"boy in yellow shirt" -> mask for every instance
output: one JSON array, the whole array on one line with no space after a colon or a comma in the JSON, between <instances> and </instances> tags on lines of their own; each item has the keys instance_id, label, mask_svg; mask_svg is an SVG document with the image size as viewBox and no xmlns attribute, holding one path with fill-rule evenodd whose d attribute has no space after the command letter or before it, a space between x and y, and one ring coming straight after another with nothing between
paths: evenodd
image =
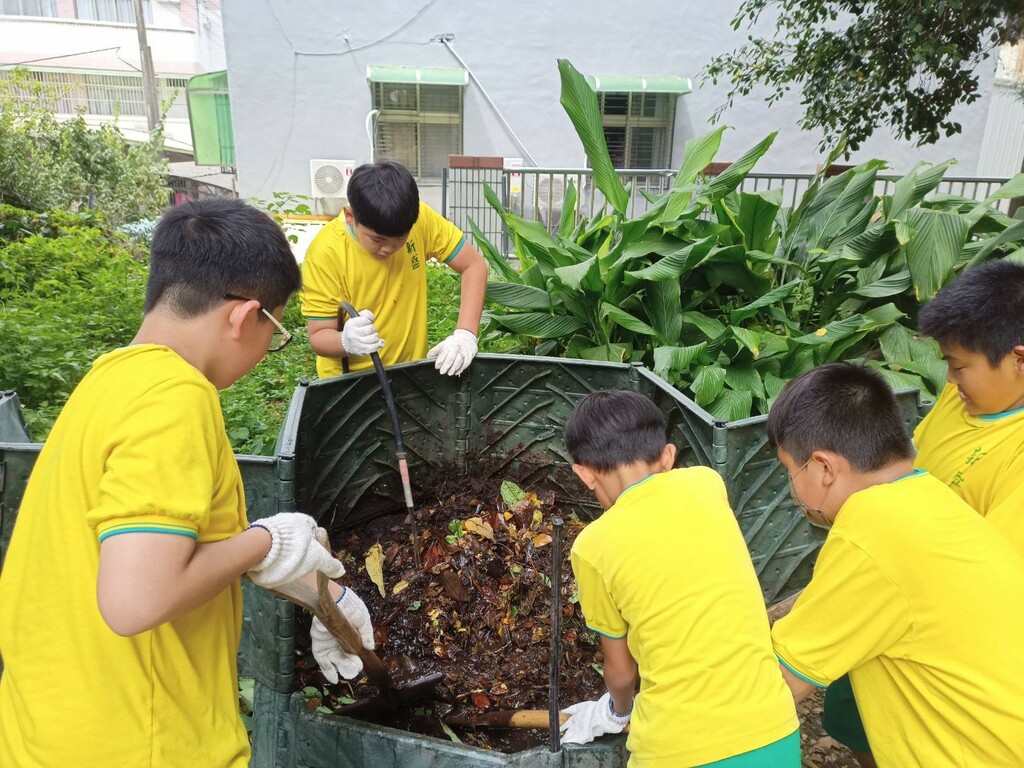
<instances>
[{"instance_id":1,"label":"boy in yellow shirt","mask_svg":"<svg viewBox=\"0 0 1024 768\"><path fill-rule=\"evenodd\" d=\"M0 683L0 765L21 768L144 766L159 768L206 766L244 768L249 762L249 742L238 712L236 659L242 615L240 575L266 587L278 587L321 570L334 578L344 573L341 563L314 541L314 519L298 513L281 513L247 526L243 483L225 431L218 394L291 338L279 321L289 296L300 286L300 275L281 228L265 214L238 201L214 197L167 210L154 232L143 322L130 345L101 356L73 392L42 449L29 479L0 577L0 649L5 667ZM359 673L359 658L345 655L318 621L313 630L313 651L327 675ZM372 627L365 607L351 591L333 585L342 610L372 644Z\"/></svg>"},{"instance_id":2,"label":"boy in yellow shirt","mask_svg":"<svg viewBox=\"0 0 1024 768\"><path fill-rule=\"evenodd\" d=\"M1024 556L1024 265L998 259L972 268L942 289L919 313L919 331L937 341L948 364L947 385L932 410L915 430L914 440L918 453L915 465L926 469L945 483L1010 539L1019 552Z\"/></svg>"},{"instance_id":3,"label":"boy in yellow shirt","mask_svg":"<svg viewBox=\"0 0 1024 768\"><path fill-rule=\"evenodd\" d=\"M948 383L931 411L915 430L914 441L917 452L914 468L924 469L943 482L1007 537L1019 552L1024 556L1024 265L997 259L970 269L948 284L919 313L919 332L936 340L948 364ZM834 738L863 753L868 749L848 679L842 678L829 687L825 700L824 727ZM870 767L870 761L861 754L861 763Z\"/></svg>"},{"instance_id":4,"label":"boy in yellow shirt","mask_svg":"<svg viewBox=\"0 0 1024 768\"><path fill-rule=\"evenodd\" d=\"M680 768L713 764L717 768L799 768L800 746L796 712L774 657L762 594L745 542L729 504L723 480L711 469L703 467L673 469L676 447L667 443L664 419L652 401L636 392L594 392L576 405L565 428L565 444L573 460L573 469L606 511L579 534L570 554L587 625L601 636L607 692L599 699L570 706L563 742L585 743L602 734L621 732L629 722L630 768Z\"/></svg>"},{"instance_id":5,"label":"boy in yellow shirt","mask_svg":"<svg viewBox=\"0 0 1024 768\"><path fill-rule=\"evenodd\" d=\"M447 375L461 375L477 352L477 335L486 289L487 267L482 257L457 228L420 201L416 182L404 167L391 161L358 166L347 185L348 203L341 215L326 225L312 241L303 260L303 288L300 296L311 347L317 355L317 372L321 378L339 375L345 370L364 370L373 366L369 354L378 350L384 365L435 357L435 368ZM461 275L461 299L456 331L439 344L427 351L426 260L435 258ZM337 311L342 300L359 310L359 317L346 320L339 334Z\"/></svg>"},{"instance_id":6,"label":"boy in yellow shirt","mask_svg":"<svg viewBox=\"0 0 1024 768\"><path fill-rule=\"evenodd\" d=\"M1012 639L1024 637L1024 563L1008 541L935 476L913 468L913 450L896 400L880 375L870 369L843 362L813 369L790 382L773 405L767 423L769 439L790 476L791 494L811 522L830 529L812 578L790 613L771 628L775 649L796 701L848 673L873 757L882 768L992 768L1024 765L1024 645Z\"/></svg>"}]
</instances>

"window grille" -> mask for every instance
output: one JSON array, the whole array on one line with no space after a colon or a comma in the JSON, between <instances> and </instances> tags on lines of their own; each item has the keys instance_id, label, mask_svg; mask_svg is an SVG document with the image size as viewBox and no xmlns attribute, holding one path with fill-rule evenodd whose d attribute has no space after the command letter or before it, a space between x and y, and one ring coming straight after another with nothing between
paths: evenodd
<instances>
[{"instance_id":1,"label":"window grille","mask_svg":"<svg viewBox=\"0 0 1024 768\"><path fill-rule=\"evenodd\" d=\"M376 121L375 151L376 157L402 163L417 180L439 180L451 154L462 154L462 142L463 90L462 86L416 83L371 82L373 106L380 111Z\"/></svg>"}]
</instances>

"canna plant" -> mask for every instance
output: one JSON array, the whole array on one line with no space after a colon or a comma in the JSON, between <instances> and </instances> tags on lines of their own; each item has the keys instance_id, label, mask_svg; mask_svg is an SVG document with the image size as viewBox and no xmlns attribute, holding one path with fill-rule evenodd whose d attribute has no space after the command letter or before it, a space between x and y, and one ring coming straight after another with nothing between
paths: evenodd
<instances>
[{"instance_id":1,"label":"canna plant","mask_svg":"<svg viewBox=\"0 0 1024 768\"><path fill-rule=\"evenodd\" d=\"M891 195L875 195L875 183L884 163L876 159L828 178L825 171L846 148L837 145L794 209L781 206L781 190L746 192L739 187L776 138L772 133L714 178L702 173L719 151L724 127L686 142L683 163L668 193L649 199L644 213L627 219L631 194L613 168L602 131L596 93L568 61L560 60L561 102L579 134L605 206L592 217L576 217L576 186L567 184L559 222L553 232L504 208L491 188L484 194L508 228L520 268L516 270L471 221L471 231L495 274L488 286L489 327L516 335L523 350L604 361L641 361L685 392L717 419L732 421L765 412L788 379L816 365L842 359L860 359L878 368L893 386L912 386L934 395L942 386L946 369L935 345L913 333L918 304L929 299L957 270L987 258L1024 255L1024 224L995 210L995 200L1024 194L1024 175L1018 176L983 203L948 195L925 199L939 184L950 163L916 168L897 182Z\"/></svg>"}]
</instances>

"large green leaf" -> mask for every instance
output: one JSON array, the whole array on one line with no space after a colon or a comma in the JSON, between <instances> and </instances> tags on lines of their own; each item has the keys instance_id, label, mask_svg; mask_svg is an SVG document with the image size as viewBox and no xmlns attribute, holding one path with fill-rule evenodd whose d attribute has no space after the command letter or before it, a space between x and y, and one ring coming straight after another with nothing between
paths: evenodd
<instances>
[{"instance_id":1,"label":"large green leaf","mask_svg":"<svg viewBox=\"0 0 1024 768\"><path fill-rule=\"evenodd\" d=\"M716 399L724 388L725 374L725 369L716 365L699 367L690 387L694 395L695 402L702 407L706 407Z\"/></svg>"},{"instance_id":2,"label":"large green leaf","mask_svg":"<svg viewBox=\"0 0 1024 768\"><path fill-rule=\"evenodd\" d=\"M653 351L654 371L660 375L667 371L686 372L696 362L706 362L707 345L704 341L699 344L688 346L663 346L655 347Z\"/></svg>"},{"instance_id":3,"label":"large green leaf","mask_svg":"<svg viewBox=\"0 0 1024 768\"><path fill-rule=\"evenodd\" d=\"M907 264L913 281L915 296L922 303L929 301L948 279L966 241L969 225L963 218L957 215L920 208L912 208L907 211L905 220L912 233L904 248Z\"/></svg>"},{"instance_id":4,"label":"large green leaf","mask_svg":"<svg viewBox=\"0 0 1024 768\"><path fill-rule=\"evenodd\" d=\"M574 290L586 290L597 293L601 293L603 286L599 274L596 256L592 256L585 261L568 266L555 268L554 272L564 285Z\"/></svg>"},{"instance_id":5,"label":"large green leaf","mask_svg":"<svg viewBox=\"0 0 1024 768\"><path fill-rule=\"evenodd\" d=\"M560 237L567 238L571 236L576 224L576 208L578 196L575 181L570 179L566 186L562 202L562 206L557 231Z\"/></svg>"},{"instance_id":6,"label":"large green leaf","mask_svg":"<svg viewBox=\"0 0 1024 768\"><path fill-rule=\"evenodd\" d=\"M711 202L717 200L737 188L746 177L760 158L769 150L778 132L773 132L745 153L737 160L729 165L723 172L712 179L701 192L700 198Z\"/></svg>"},{"instance_id":7,"label":"large green leaf","mask_svg":"<svg viewBox=\"0 0 1024 768\"><path fill-rule=\"evenodd\" d=\"M691 311L687 311L682 314L681 319L684 324L691 325L695 327L710 340L716 339L723 335L727 329L726 325L717 319L699 312Z\"/></svg>"},{"instance_id":8,"label":"large green leaf","mask_svg":"<svg viewBox=\"0 0 1024 768\"><path fill-rule=\"evenodd\" d=\"M517 283L494 281L488 281L486 299L507 308L517 310L549 310L553 307L552 296L548 292L534 287Z\"/></svg>"},{"instance_id":9,"label":"large green leaf","mask_svg":"<svg viewBox=\"0 0 1024 768\"><path fill-rule=\"evenodd\" d=\"M504 280L508 282L520 282L519 275L478 227L471 217L467 217L471 232L477 246L493 270Z\"/></svg>"},{"instance_id":10,"label":"large green leaf","mask_svg":"<svg viewBox=\"0 0 1024 768\"><path fill-rule=\"evenodd\" d=\"M498 323L516 333L535 338L550 339L565 337L583 328L585 324L576 317L565 315L555 315L539 312L524 312L512 314L499 314L491 313L491 318Z\"/></svg>"},{"instance_id":11,"label":"large green leaf","mask_svg":"<svg viewBox=\"0 0 1024 768\"><path fill-rule=\"evenodd\" d=\"M756 358L760 356L761 332L734 326L730 326L729 330L734 338Z\"/></svg>"},{"instance_id":12,"label":"large green leaf","mask_svg":"<svg viewBox=\"0 0 1024 768\"><path fill-rule=\"evenodd\" d=\"M679 249L655 262L649 266L638 270L627 270L626 275L637 280L644 280L655 281L675 279L697 266L710 254L715 245L717 237L708 237Z\"/></svg>"},{"instance_id":13,"label":"large green leaf","mask_svg":"<svg viewBox=\"0 0 1024 768\"><path fill-rule=\"evenodd\" d=\"M571 120L582 143L592 170L595 185L615 211L624 216L630 198L614 168L607 146L601 114L596 94L582 74L567 59L559 59L557 63L561 80L561 91L560 102Z\"/></svg>"},{"instance_id":14,"label":"large green leaf","mask_svg":"<svg viewBox=\"0 0 1024 768\"><path fill-rule=\"evenodd\" d=\"M897 273L881 278L853 291L854 295L866 298L883 298L904 293L911 285L910 271L903 270ZM879 260L879 265L884 267L884 263Z\"/></svg>"},{"instance_id":15,"label":"large green leaf","mask_svg":"<svg viewBox=\"0 0 1024 768\"><path fill-rule=\"evenodd\" d=\"M652 326L657 330L661 337L671 342L677 341L680 337L682 329L681 294L680 283L676 279L647 283L644 300L645 310Z\"/></svg>"},{"instance_id":16,"label":"large green leaf","mask_svg":"<svg viewBox=\"0 0 1024 768\"><path fill-rule=\"evenodd\" d=\"M781 205L782 187L772 190L755 193L740 193L740 204L739 213L735 222L743 237L743 242L748 250L767 250L775 219Z\"/></svg>"},{"instance_id":17,"label":"large green leaf","mask_svg":"<svg viewBox=\"0 0 1024 768\"><path fill-rule=\"evenodd\" d=\"M896 182L893 195L883 201L883 207L886 223L901 217L907 209L917 205L931 192L939 185L950 165L955 161L949 160L942 163L930 166L922 170L923 163L917 165L909 172Z\"/></svg>"},{"instance_id":18,"label":"large green leaf","mask_svg":"<svg viewBox=\"0 0 1024 768\"><path fill-rule=\"evenodd\" d=\"M741 365L733 363L726 367L725 382L731 389L750 393L759 399L764 400L766 396L763 382L761 376L753 366L747 365Z\"/></svg>"},{"instance_id":19,"label":"large green leaf","mask_svg":"<svg viewBox=\"0 0 1024 768\"><path fill-rule=\"evenodd\" d=\"M731 323L740 323L757 313L761 308L780 303L802 284L802 280L797 279L788 282L772 290L744 306L734 310L731 314Z\"/></svg>"},{"instance_id":20,"label":"large green leaf","mask_svg":"<svg viewBox=\"0 0 1024 768\"><path fill-rule=\"evenodd\" d=\"M751 415L752 401L752 394L747 391L740 391L725 389L719 395L707 408L708 412L717 419L726 422L736 421L747 418Z\"/></svg>"},{"instance_id":21,"label":"large green leaf","mask_svg":"<svg viewBox=\"0 0 1024 768\"><path fill-rule=\"evenodd\" d=\"M579 356L584 359L606 362L623 362L628 360L632 352L632 346L628 344L611 343L592 347L590 347L579 350Z\"/></svg>"},{"instance_id":22,"label":"large green leaf","mask_svg":"<svg viewBox=\"0 0 1024 768\"><path fill-rule=\"evenodd\" d=\"M967 268L973 267L988 259L994 250L998 247L1007 243L1024 240L1024 221L1021 221L1006 229L998 235L988 238L980 243L977 250L968 261Z\"/></svg>"},{"instance_id":23,"label":"large green leaf","mask_svg":"<svg viewBox=\"0 0 1024 768\"><path fill-rule=\"evenodd\" d=\"M618 325L632 332L660 338L660 336L656 330L646 323L625 311L607 302L603 302L600 308L600 316L603 318L609 318Z\"/></svg>"},{"instance_id":24,"label":"large green leaf","mask_svg":"<svg viewBox=\"0 0 1024 768\"><path fill-rule=\"evenodd\" d=\"M698 188L694 183L698 176L713 160L719 149L725 125L700 137L696 137L687 141L684 147L684 160L676 176L672 190L668 193L666 202L659 221L666 224L679 218L689 206L694 192Z\"/></svg>"}]
</instances>

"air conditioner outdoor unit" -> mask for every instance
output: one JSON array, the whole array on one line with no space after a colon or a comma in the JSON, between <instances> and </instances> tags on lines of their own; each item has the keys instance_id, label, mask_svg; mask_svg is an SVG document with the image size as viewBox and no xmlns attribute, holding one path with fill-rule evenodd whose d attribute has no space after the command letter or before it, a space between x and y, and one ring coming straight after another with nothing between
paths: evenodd
<instances>
[{"instance_id":1,"label":"air conditioner outdoor unit","mask_svg":"<svg viewBox=\"0 0 1024 768\"><path fill-rule=\"evenodd\" d=\"M346 160L312 159L310 163L311 196L317 198L334 199L346 197L347 184L356 166L354 161Z\"/></svg>"}]
</instances>

